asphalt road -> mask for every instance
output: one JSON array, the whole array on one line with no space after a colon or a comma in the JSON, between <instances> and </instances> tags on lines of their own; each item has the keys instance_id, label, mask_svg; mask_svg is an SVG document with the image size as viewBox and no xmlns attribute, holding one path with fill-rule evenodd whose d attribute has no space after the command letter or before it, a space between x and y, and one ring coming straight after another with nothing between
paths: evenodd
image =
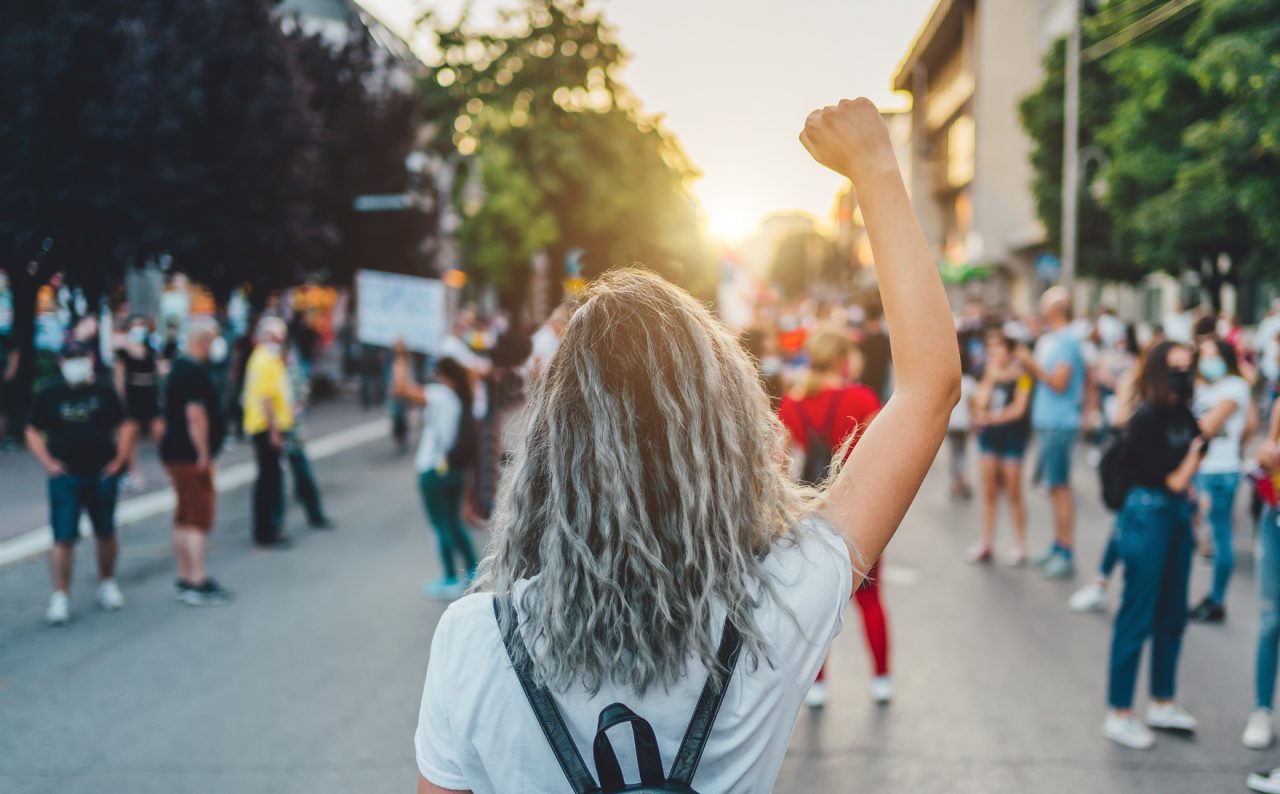
<instances>
[{"instance_id":1,"label":"asphalt road","mask_svg":"<svg viewBox=\"0 0 1280 794\"><path fill-rule=\"evenodd\" d=\"M121 580L129 603L120 614L94 610L89 544L81 545L71 625L51 630L40 623L48 587L42 558L0 567L0 791L27 794L218 792L409 792L416 778L411 741L431 633L444 605L422 598L422 582L437 575L435 551L420 509L409 457L395 457L388 442L377 441L319 462L317 469L337 532L310 533L296 507L289 520L298 544L290 552L257 552L248 543L248 490L224 495L212 548L211 571L238 595L229 608L193 610L172 600L173 570L163 516L124 528ZM1100 738L1109 622L1101 616L1072 616L1063 605L1073 585L1040 581L1031 571L967 566L960 557L976 533L977 508L948 503L939 466L889 549L883 579L891 623L897 698L889 707L874 707L865 694L868 667L857 613L851 608L831 658L832 702L824 711L801 713L777 792L1162 792L1241 792L1246 771L1280 763L1280 752L1251 753L1238 742L1250 704L1256 607L1247 528L1238 533L1241 554L1225 627L1190 627L1180 677L1183 701L1204 725L1197 740L1165 738L1148 754L1125 750ZM1096 559L1110 519L1088 498L1082 500L1081 561L1089 569ZM1032 494L1033 540L1047 543L1045 499ZM1207 569L1197 563L1192 590L1198 597L1207 583Z\"/></svg>"}]
</instances>

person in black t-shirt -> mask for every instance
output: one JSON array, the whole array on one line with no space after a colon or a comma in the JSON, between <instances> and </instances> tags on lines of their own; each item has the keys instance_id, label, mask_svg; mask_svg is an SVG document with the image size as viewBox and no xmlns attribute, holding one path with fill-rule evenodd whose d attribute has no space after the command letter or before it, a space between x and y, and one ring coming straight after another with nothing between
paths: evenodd
<instances>
[{"instance_id":1,"label":"person in black t-shirt","mask_svg":"<svg viewBox=\"0 0 1280 794\"><path fill-rule=\"evenodd\" d=\"M127 416L138 424L141 433L150 433L153 440L158 439L161 431L159 400L159 371L157 358L150 342L150 331L146 317L135 316L130 319L125 345L116 351L115 380L117 392L123 396ZM138 467L136 449L127 466L128 474L123 481L126 491L141 491L145 486L145 479Z\"/></svg>"},{"instance_id":2,"label":"person in black t-shirt","mask_svg":"<svg viewBox=\"0 0 1280 794\"><path fill-rule=\"evenodd\" d=\"M113 610L123 606L123 598L113 576L118 550L114 521L119 475L128 458L136 436L136 423L127 420L120 400L109 384L95 381L92 351L82 343L72 342L65 348L60 364L62 378L37 394L26 433L27 445L49 475L50 519L54 542L50 554L53 591L45 618L52 626L66 623L70 616L69 587L81 512L88 510L96 541L100 582L97 599L102 608Z\"/></svg>"},{"instance_id":3,"label":"person in black t-shirt","mask_svg":"<svg viewBox=\"0 0 1280 794\"><path fill-rule=\"evenodd\" d=\"M888 389L892 362L889 338L882 326L883 310L878 302L866 306L863 327L863 335L858 345L863 355L864 365L859 381L873 390L882 402L888 399Z\"/></svg>"},{"instance_id":4,"label":"person in black t-shirt","mask_svg":"<svg viewBox=\"0 0 1280 794\"><path fill-rule=\"evenodd\" d=\"M216 495L214 486L215 460L225 436L226 423L218 393L205 368L219 331L216 321L202 317L191 321L186 334L184 354L175 360L166 383L164 406L165 431L160 444L161 458L171 479L177 499L173 528L173 544L178 567L177 598L190 606L222 605L230 601L230 593L206 574L207 539L214 525Z\"/></svg>"},{"instance_id":5,"label":"person in black t-shirt","mask_svg":"<svg viewBox=\"0 0 1280 794\"><path fill-rule=\"evenodd\" d=\"M1193 547L1188 490L1205 448L1205 440L1190 407L1193 390L1193 351L1184 345L1164 341L1148 351L1139 384L1142 402L1129 421L1123 452L1133 485L1117 518L1117 541L1124 566L1124 592L1114 623L1109 662L1108 712L1102 729L1106 738L1133 749L1148 749L1156 741L1148 727L1188 732L1196 730L1198 722L1174 701L1178 658L1188 612L1187 590ZM1144 723L1133 715L1133 698L1139 662L1148 637L1151 641L1150 702Z\"/></svg>"}]
</instances>

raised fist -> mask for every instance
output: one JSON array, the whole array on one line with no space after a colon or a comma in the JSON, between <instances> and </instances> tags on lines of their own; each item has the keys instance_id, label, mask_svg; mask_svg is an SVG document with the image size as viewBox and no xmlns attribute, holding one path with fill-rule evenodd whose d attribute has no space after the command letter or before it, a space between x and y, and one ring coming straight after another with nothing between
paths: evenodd
<instances>
[{"instance_id":1,"label":"raised fist","mask_svg":"<svg viewBox=\"0 0 1280 794\"><path fill-rule=\"evenodd\" d=\"M828 106L810 113L799 139L816 161L856 182L871 169L896 166L887 128L876 106L865 97L852 100L843 100L834 106Z\"/></svg>"}]
</instances>

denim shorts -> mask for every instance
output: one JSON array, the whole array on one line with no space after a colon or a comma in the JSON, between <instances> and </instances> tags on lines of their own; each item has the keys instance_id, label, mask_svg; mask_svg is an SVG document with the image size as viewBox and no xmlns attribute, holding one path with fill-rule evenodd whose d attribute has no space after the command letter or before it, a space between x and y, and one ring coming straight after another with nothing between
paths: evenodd
<instances>
[{"instance_id":1,"label":"denim shorts","mask_svg":"<svg viewBox=\"0 0 1280 794\"><path fill-rule=\"evenodd\" d=\"M115 512L118 494L118 478L113 476L83 475L65 473L49 479L50 522L54 541L61 544L73 544L78 540L80 517L83 511L88 513L95 537L108 538L115 536Z\"/></svg>"},{"instance_id":2,"label":"denim shorts","mask_svg":"<svg viewBox=\"0 0 1280 794\"><path fill-rule=\"evenodd\" d=\"M977 439L979 450L982 455L992 456L1007 461L1020 461L1024 456L1029 439L1025 428L1001 426L985 428L979 432Z\"/></svg>"},{"instance_id":3,"label":"denim shorts","mask_svg":"<svg viewBox=\"0 0 1280 794\"><path fill-rule=\"evenodd\" d=\"M1037 442L1039 447L1037 473L1046 486L1052 489L1069 485L1073 448L1079 431L1072 429L1042 429L1036 431Z\"/></svg>"}]
</instances>

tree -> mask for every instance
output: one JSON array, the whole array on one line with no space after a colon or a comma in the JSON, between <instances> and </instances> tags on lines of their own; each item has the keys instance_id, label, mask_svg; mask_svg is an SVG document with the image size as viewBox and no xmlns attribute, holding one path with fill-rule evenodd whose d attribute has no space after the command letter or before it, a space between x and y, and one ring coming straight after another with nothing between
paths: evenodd
<instances>
[{"instance_id":1,"label":"tree","mask_svg":"<svg viewBox=\"0 0 1280 794\"><path fill-rule=\"evenodd\" d=\"M426 115L439 121L435 143L439 150L475 154L486 199L478 206L463 206L464 223L459 235L468 265L489 281L516 295L527 276L530 253L544 248L558 264L569 250L581 247L588 275L637 260L690 287L708 289L714 278L710 254L699 230L696 207L688 188L695 172L673 137L662 128L660 119L643 114L616 76L626 56L604 19L583 0L530 0L506 17L503 33L476 33L467 29L465 19L450 27L429 16L424 21L436 35L442 60L422 86Z\"/></svg>"},{"instance_id":2,"label":"tree","mask_svg":"<svg viewBox=\"0 0 1280 794\"><path fill-rule=\"evenodd\" d=\"M358 195L402 193L411 188L405 164L406 156L413 150L419 125L419 101L415 90L395 84L408 68L380 58L367 29L354 19L344 42L338 45L318 35L309 36L296 28L290 35L302 71L310 83L309 109L319 117L324 131L321 152L322 170L316 210L321 221L335 232L332 242L321 250L314 266L321 276L336 283L349 283L357 269L374 265L381 270L422 274L423 264L420 248L431 222L418 211L363 213L354 211L353 202Z\"/></svg>"},{"instance_id":3,"label":"tree","mask_svg":"<svg viewBox=\"0 0 1280 794\"><path fill-rule=\"evenodd\" d=\"M1268 0L1203 0L1181 15L1085 66L1082 82L1082 141L1100 146L1108 156L1105 200L1099 204L1087 196L1082 202L1082 272L1118 280L1161 270L1173 274L1195 271L1217 307L1222 285L1246 277L1274 277L1274 264L1280 256L1280 234L1273 220L1280 211L1280 120L1275 111L1280 96L1280 75L1272 59L1280 47L1280 18ZM1024 125L1035 142L1036 195L1040 216L1056 243L1060 206L1054 206L1061 175L1060 47L1047 59L1045 83L1022 106ZM1123 4L1118 12L1084 21L1085 42L1101 40L1130 24L1138 13ZM1224 272L1216 265L1223 255L1231 259L1231 269ZM1090 242L1090 235L1105 230L1109 239Z\"/></svg>"}]
</instances>

